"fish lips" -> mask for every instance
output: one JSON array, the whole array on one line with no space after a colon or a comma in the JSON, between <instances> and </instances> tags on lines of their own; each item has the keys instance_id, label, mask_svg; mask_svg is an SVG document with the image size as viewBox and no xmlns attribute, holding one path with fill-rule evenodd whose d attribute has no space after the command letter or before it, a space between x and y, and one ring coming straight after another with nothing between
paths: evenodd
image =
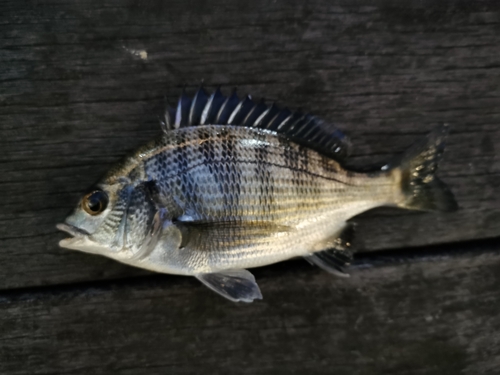
<instances>
[{"instance_id":1,"label":"fish lips","mask_svg":"<svg viewBox=\"0 0 500 375\"><path fill-rule=\"evenodd\" d=\"M90 233L80 228L64 223L60 223L56 225L56 228L73 236L60 241L59 244L60 247L69 249L76 250L88 253L97 254L102 252L103 247L89 238Z\"/></svg>"},{"instance_id":2,"label":"fish lips","mask_svg":"<svg viewBox=\"0 0 500 375\"><path fill-rule=\"evenodd\" d=\"M87 236L91 234L84 230L69 224L64 223L60 223L56 225L56 228L69 234L74 238L76 237Z\"/></svg>"}]
</instances>

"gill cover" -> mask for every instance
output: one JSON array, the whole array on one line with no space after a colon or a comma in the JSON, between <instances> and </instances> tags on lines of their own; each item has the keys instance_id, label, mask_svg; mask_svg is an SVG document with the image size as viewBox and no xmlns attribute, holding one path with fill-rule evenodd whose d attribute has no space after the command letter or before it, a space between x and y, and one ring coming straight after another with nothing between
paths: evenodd
<instances>
[{"instance_id":1,"label":"gill cover","mask_svg":"<svg viewBox=\"0 0 500 375\"><path fill-rule=\"evenodd\" d=\"M95 190L84 197L80 204L70 216L66 219L64 224L59 224L57 228L68 233L73 237L61 240L60 246L67 248L95 254L101 254L117 259L131 259L140 258L154 249L158 240L165 216L165 211L157 206L151 194L151 190L147 183L142 183L134 187L129 184L102 186L100 190ZM105 200L107 207L100 212L95 212L90 208L102 209L101 203L95 200L104 194L109 195L109 202Z\"/></svg>"}]
</instances>

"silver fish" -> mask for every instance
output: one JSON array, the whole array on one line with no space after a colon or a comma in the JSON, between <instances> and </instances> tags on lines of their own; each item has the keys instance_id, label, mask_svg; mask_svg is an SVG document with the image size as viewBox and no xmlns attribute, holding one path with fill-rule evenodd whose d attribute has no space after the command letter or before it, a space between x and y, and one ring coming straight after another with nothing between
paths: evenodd
<instances>
[{"instance_id":1,"label":"silver fish","mask_svg":"<svg viewBox=\"0 0 500 375\"><path fill-rule=\"evenodd\" d=\"M349 150L349 141L339 130L313 116L255 102L248 96L240 100L235 93L226 98L219 89L209 95L201 87L192 99L183 93L176 108L167 108L162 125L163 133L158 138L139 149L109 171L103 179L85 194L72 214L58 228L72 236L59 242L61 247L106 256L126 264L157 272L193 276L214 291L233 301L249 302L263 297L249 268L263 266L300 256L333 274L345 276L344 267L349 263L350 227L347 220L360 213L378 206L396 206L408 209L450 211L456 209L457 205L451 192L435 175L437 164L443 152L447 126L440 126L395 162L387 164L380 170L364 173L348 170L342 166Z\"/></svg>"}]
</instances>

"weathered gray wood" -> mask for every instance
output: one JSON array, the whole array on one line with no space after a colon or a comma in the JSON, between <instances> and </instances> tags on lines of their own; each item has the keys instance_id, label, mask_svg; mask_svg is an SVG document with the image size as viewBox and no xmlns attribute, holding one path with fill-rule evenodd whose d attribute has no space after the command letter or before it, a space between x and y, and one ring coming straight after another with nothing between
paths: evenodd
<instances>
[{"instance_id":1,"label":"weathered gray wood","mask_svg":"<svg viewBox=\"0 0 500 375\"><path fill-rule=\"evenodd\" d=\"M451 123L452 133L440 174L455 193L462 210L452 214L425 214L381 209L358 218L357 248L366 251L498 236L500 225L500 198L496 192L500 182L500 160L497 146L500 141L500 51L499 2L450 2L414 1L395 4L384 0L362 1L229 1L108 1L97 4L79 0L54 2L46 6L36 2L3 1L0 6L0 196L0 288L53 284L131 275L138 272L104 259L58 249L57 241L64 236L53 228L76 202L80 194L125 153L158 133L157 118L164 94L174 101L184 83L192 91L200 80L226 87L239 86L242 93L248 92L294 107L303 107L333 121L351 135L358 163L384 160L401 151L440 122Z\"/></svg>"},{"instance_id":2,"label":"weathered gray wood","mask_svg":"<svg viewBox=\"0 0 500 375\"><path fill-rule=\"evenodd\" d=\"M0 294L0 373L12 375L30 374L159 374L312 374L365 375L394 374L457 375L498 374L500 346L498 335L500 324L498 289L500 269L498 244L490 247L498 252L469 252L455 257L425 258L409 262L370 266L370 260L352 271L350 279L338 279L303 262L291 262L286 266L274 266L256 271L265 300L249 304L235 304L221 298L190 277L160 276L121 282L112 282L75 287L43 288Z\"/></svg>"}]
</instances>

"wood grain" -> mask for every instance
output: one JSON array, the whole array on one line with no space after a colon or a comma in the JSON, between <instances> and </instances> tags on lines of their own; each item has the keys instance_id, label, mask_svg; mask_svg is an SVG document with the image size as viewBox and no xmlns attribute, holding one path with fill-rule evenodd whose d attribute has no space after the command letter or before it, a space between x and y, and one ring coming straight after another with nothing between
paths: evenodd
<instances>
[{"instance_id":1,"label":"wood grain","mask_svg":"<svg viewBox=\"0 0 500 375\"><path fill-rule=\"evenodd\" d=\"M499 242L472 248L453 257L437 248L411 260L384 253L358 259L349 279L339 279L299 261L257 270L256 275L265 299L249 304L237 304L226 301L191 278L158 275L118 282L87 283L75 286L45 287L0 293L0 373L13 375L32 374L159 374L336 374L341 375L364 374L486 375L498 373L500 346L498 331L500 327L498 289L500 270ZM451 252L457 254L460 248L454 247Z\"/></svg>"},{"instance_id":2,"label":"wood grain","mask_svg":"<svg viewBox=\"0 0 500 375\"><path fill-rule=\"evenodd\" d=\"M51 3L3 1L0 6L0 196L0 289L74 282L137 275L143 273L105 259L58 249L57 242L65 235L56 233L55 226L77 202L79 195L123 155L158 133L157 119L165 95L174 102L184 84L192 92L201 80L228 90L235 85L257 97L262 96L293 108L302 107L332 121L351 135L354 148L353 163L370 164L391 158L439 123L450 123L452 131L440 174L456 195L461 210L452 214L429 214L382 209L357 217L356 249L364 252L485 238L498 236L500 227L500 197L496 193L500 184L500 161L498 147L500 140L500 4L492 1L439 3L428 1L393 2L380 0L348 2L339 0L234 2L229 0L161 1L60 1Z\"/></svg>"}]
</instances>

